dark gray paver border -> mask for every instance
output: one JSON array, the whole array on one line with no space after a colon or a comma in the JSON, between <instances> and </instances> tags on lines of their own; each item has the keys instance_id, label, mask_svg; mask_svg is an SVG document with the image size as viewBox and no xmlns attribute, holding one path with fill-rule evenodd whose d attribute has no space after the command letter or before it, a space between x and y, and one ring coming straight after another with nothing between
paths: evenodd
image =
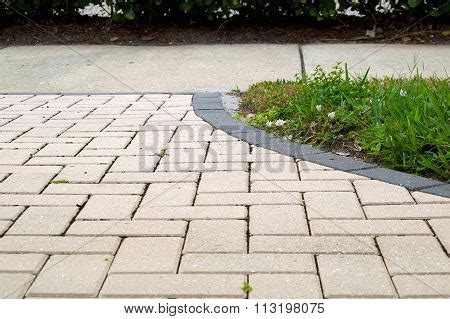
<instances>
[{"instance_id":1,"label":"dark gray paver border","mask_svg":"<svg viewBox=\"0 0 450 319\"><path fill-rule=\"evenodd\" d=\"M323 151L305 144L300 144L281 138L262 130L249 125L239 120L233 118L223 107L221 95L219 92L207 92L203 93L194 93L193 100L193 106L195 114L216 128L225 131L227 134L251 144L275 151L281 154L297 158L343 171L393 184L402 186L414 191L419 190L426 193L450 198L450 185L446 183L377 166L377 165L364 162L360 160L342 156L332 153Z\"/></svg>"}]
</instances>

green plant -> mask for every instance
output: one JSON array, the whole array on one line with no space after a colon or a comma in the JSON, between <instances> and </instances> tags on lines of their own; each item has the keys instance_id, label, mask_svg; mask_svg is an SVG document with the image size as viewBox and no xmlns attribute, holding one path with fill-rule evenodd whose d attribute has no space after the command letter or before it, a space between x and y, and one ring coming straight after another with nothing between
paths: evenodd
<instances>
[{"instance_id":1,"label":"green plant","mask_svg":"<svg viewBox=\"0 0 450 319\"><path fill-rule=\"evenodd\" d=\"M62 180L53 180L49 183L54 184L63 184L70 183L69 181L65 179L60 179Z\"/></svg>"},{"instance_id":2,"label":"green plant","mask_svg":"<svg viewBox=\"0 0 450 319\"><path fill-rule=\"evenodd\" d=\"M256 113L253 117L245 120L251 124L265 129L277 135L284 136L301 143L310 143L327 149L354 154L392 168L425 175L438 175L444 180L449 178L450 167L449 140L449 107L450 98L448 78L440 79L435 77L425 78L416 72L405 78L386 77L382 79L370 78L368 73L354 77L350 76L348 70L338 65L327 74L319 66L312 75L299 77L294 81L263 82L254 85L244 94L241 107L243 113Z\"/></svg>"},{"instance_id":3,"label":"green plant","mask_svg":"<svg viewBox=\"0 0 450 319\"><path fill-rule=\"evenodd\" d=\"M334 19L349 9L356 11L363 17L360 17L374 24L379 17L395 14L397 20L407 21L412 18L418 20L427 17L447 16L450 11L450 2L446 0L396 0L382 1L389 10L385 10L380 5L381 1L366 0L362 1L340 0L309 1L305 0L276 0L270 1L252 0L130 0L22 0L4 0L0 5L0 17L23 21L23 17L17 14L17 11L33 19L46 19L50 18L61 19L72 18L79 15L79 10L90 4L108 7L111 20L118 23L150 23L162 21L173 21L187 23L222 22L230 19L244 21L252 20L267 21L285 21L286 19L303 20L307 18L318 21Z\"/></svg>"},{"instance_id":4,"label":"green plant","mask_svg":"<svg viewBox=\"0 0 450 319\"><path fill-rule=\"evenodd\" d=\"M244 281L242 286L241 288L243 292L247 294L251 292L253 289L247 281Z\"/></svg>"}]
</instances>

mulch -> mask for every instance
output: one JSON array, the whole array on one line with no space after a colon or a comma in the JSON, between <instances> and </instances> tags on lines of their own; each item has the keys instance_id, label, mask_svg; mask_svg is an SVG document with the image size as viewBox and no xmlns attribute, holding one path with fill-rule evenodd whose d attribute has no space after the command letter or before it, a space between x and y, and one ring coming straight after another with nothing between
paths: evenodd
<instances>
[{"instance_id":1,"label":"mulch","mask_svg":"<svg viewBox=\"0 0 450 319\"><path fill-rule=\"evenodd\" d=\"M104 44L127 45L173 45L196 44L270 43L315 43L354 42L397 43L446 44L450 43L450 26L442 25L438 27L422 26L408 29L399 27L396 23L388 21L376 29L375 37L366 36L367 27L357 22L346 23L342 22L331 25L320 25L316 26L292 24L282 25L272 25L238 24L224 23L219 26L186 26L168 25L133 27L129 26L110 25L104 21L95 19L68 24L53 22L42 23L37 26L33 24L0 27L0 46L14 45L61 44Z\"/></svg>"}]
</instances>

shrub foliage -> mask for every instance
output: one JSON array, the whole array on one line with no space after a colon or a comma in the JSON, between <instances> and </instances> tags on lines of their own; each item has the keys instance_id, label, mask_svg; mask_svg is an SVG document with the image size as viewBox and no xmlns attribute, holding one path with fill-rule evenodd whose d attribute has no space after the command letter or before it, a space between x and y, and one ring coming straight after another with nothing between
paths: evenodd
<instances>
[{"instance_id":1,"label":"shrub foliage","mask_svg":"<svg viewBox=\"0 0 450 319\"><path fill-rule=\"evenodd\" d=\"M387 14L395 14L398 19L408 20L412 18L416 20L426 17L436 17L449 14L450 8L450 0L394 0L380 1L366 0L362 1L344 0L273 0L269 1L257 0L1 0L0 5L0 19L14 21L24 20L17 12L35 19L46 19L50 18L61 19L73 18L79 15L79 10L91 4L102 6L107 12L112 21L124 23L126 22L145 23L165 21L188 23L220 22L231 18L239 21L256 20L269 20L281 21L288 19L298 20L302 19L327 20L334 19L348 10L356 11L364 19L372 20ZM382 9L380 2L387 3L389 10Z\"/></svg>"}]
</instances>

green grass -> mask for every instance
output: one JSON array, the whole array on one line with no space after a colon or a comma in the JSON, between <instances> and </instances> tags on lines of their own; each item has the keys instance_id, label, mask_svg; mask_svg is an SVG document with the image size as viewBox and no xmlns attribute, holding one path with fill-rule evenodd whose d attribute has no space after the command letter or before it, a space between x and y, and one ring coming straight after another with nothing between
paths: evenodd
<instances>
[{"instance_id":1,"label":"green grass","mask_svg":"<svg viewBox=\"0 0 450 319\"><path fill-rule=\"evenodd\" d=\"M54 184L63 184L70 183L69 181L65 179L60 179L62 180L53 180L49 183Z\"/></svg>"},{"instance_id":2,"label":"green grass","mask_svg":"<svg viewBox=\"0 0 450 319\"><path fill-rule=\"evenodd\" d=\"M449 78L425 78L416 73L406 78L395 78L387 77L380 79L369 77L368 73L354 77L350 76L346 68L337 65L331 72L325 73L319 66L311 76L300 76L294 81L261 82L252 86L243 94L240 118L252 125L263 128L275 134L300 143L307 143L327 149L360 157L384 166L425 176L430 176L445 180L449 179L449 100Z\"/></svg>"}]
</instances>

